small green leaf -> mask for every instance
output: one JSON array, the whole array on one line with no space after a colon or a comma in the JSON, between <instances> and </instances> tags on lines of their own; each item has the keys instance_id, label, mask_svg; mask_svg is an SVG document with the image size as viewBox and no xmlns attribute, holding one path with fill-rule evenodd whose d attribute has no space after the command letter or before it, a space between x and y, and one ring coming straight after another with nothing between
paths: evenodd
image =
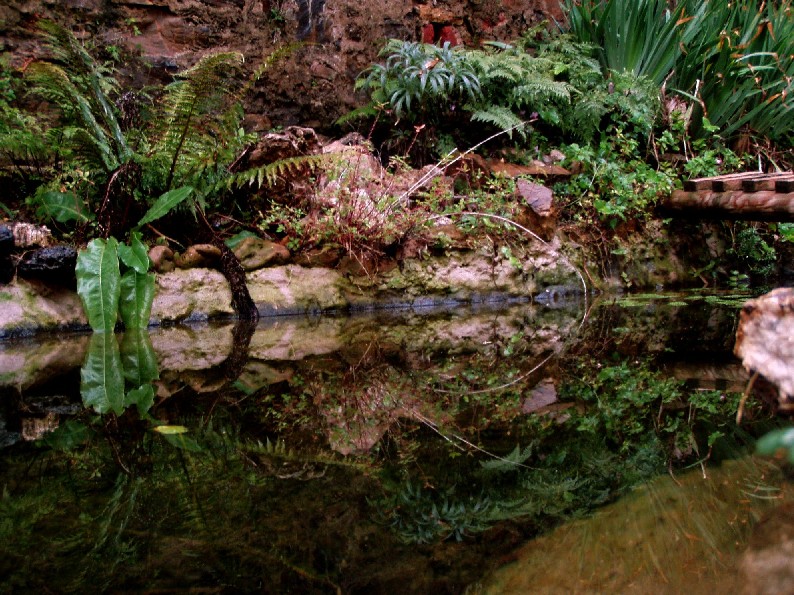
<instances>
[{"instance_id":1,"label":"small green leaf","mask_svg":"<svg viewBox=\"0 0 794 595\"><path fill-rule=\"evenodd\" d=\"M770 431L756 442L756 453L760 455L769 456L774 456L778 451L783 450L787 451L787 458L789 462L794 463L794 427Z\"/></svg>"},{"instance_id":2,"label":"small green leaf","mask_svg":"<svg viewBox=\"0 0 794 595\"><path fill-rule=\"evenodd\" d=\"M155 431L164 435L170 435L183 434L188 432L188 430L185 426L179 425L160 425L153 428L151 428Z\"/></svg>"},{"instance_id":3,"label":"small green leaf","mask_svg":"<svg viewBox=\"0 0 794 595\"><path fill-rule=\"evenodd\" d=\"M94 333L91 337L85 361L81 369L81 395L85 407L90 407L101 414L111 411L117 414L123 413L125 395L121 359L115 335L111 333Z\"/></svg>"},{"instance_id":4,"label":"small green leaf","mask_svg":"<svg viewBox=\"0 0 794 595\"><path fill-rule=\"evenodd\" d=\"M95 239L88 244L87 248L79 253L75 270L77 279L77 291L83 304L91 328L97 332L113 332L118 315L119 298L121 289L119 265L117 251L118 241L111 237L107 240Z\"/></svg>"},{"instance_id":5,"label":"small green leaf","mask_svg":"<svg viewBox=\"0 0 794 595\"><path fill-rule=\"evenodd\" d=\"M183 433L175 433L173 432L169 433L161 432L166 441L176 448L190 452L203 452L201 446L194 440L188 437ZM179 426L159 426L159 428L167 427L181 427Z\"/></svg>"},{"instance_id":6,"label":"small green leaf","mask_svg":"<svg viewBox=\"0 0 794 595\"><path fill-rule=\"evenodd\" d=\"M43 441L46 445L55 450L64 452L73 450L87 441L90 435L89 428L84 424L75 420L67 420L65 423L43 437Z\"/></svg>"},{"instance_id":7,"label":"small green leaf","mask_svg":"<svg viewBox=\"0 0 794 595\"><path fill-rule=\"evenodd\" d=\"M138 411L140 415L144 415L153 406L155 394L153 386L150 384L144 384L136 389L130 390L127 394L124 400L124 408L129 407L133 405L137 406Z\"/></svg>"},{"instance_id":8,"label":"small green leaf","mask_svg":"<svg viewBox=\"0 0 794 595\"><path fill-rule=\"evenodd\" d=\"M194 188L190 186L184 186L169 191L160 196L138 223L138 227L156 220L164 216L190 196L193 192Z\"/></svg>"},{"instance_id":9,"label":"small green leaf","mask_svg":"<svg viewBox=\"0 0 794 595\"><path fill-rule=\"evenodd\" d=\"M120 244L118 248L119 256L120 260L128 267L132 268L138 273L143 275L148 271L150 264L147 247L141 242L141 233L138 231L131 232L130 245Z\"/></svg>"},{"instance_id":10,"label":"small green leaf","mask_svg":"<svg viewBox=\"0 0 794 595\"><path fill-rule=\"evenodd\" d=\"M247 238L252 237L257 238L258 236L254 233L248 230L244 230L233 236L225 240L225 244L231 249L234 250L241 242Z\"/></svg>"},{"instance_id":11,"label":"small green leaf","mask_svg":"<svg viewBox=\"0 0 794 595\"><path fill-rule=\"evenodd\" d=\"M35 196L42 203L36 213L41 217L50 217L60 223L66 223L71 221L87 222L90 216L85 213L85 204L73 192L46 191Z\"/></svg>"}]
</instances>

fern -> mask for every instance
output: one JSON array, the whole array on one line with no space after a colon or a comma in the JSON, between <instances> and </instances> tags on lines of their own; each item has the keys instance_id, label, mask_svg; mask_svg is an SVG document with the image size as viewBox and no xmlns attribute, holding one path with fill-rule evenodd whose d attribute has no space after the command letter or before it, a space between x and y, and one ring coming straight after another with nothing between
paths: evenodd
<instances>
[{"instance_id":1,"label":"fern","mask_svg":"<svg viewBox=\"0 0 794 595\"><path fill-rule=\"evenodd\" d=\"M50 48L61 65L41 62L37 63L33 72L40 72L38 91L56 100L58 107L68 113L72 110L68 101L76 102L77 114L91 134L97 137L98 144L110 146L110 142L101 137L109 136L114 144L114 159L104 158L109 162L125 163L131 158L132 152L121 129L108 95L117 89L117 83L86 51L69 31L50 21L42 21L40 25Z\"/></svg>"},{"instance_id":2,"label":"fern","mask_svg":"<svg viewBox=\"0 0 794 595\"><path fill-rule=\"evenodd\" d=\"M490 105L485 108L473 112L470 118L474 121L484 122L492 125L502 130L509 131L508 136L512 137L512 129L517 130L522 137L526 138L526 132L523 125L524 123L512 110L506 107L497 105Z\"/></svg>"},{"instance_id":3,"label":"fern","mask_svg":"<svg viewBox=\"0 0 794 595\"><path fill-rule=\"evenodd\" d=\"M327 155L308 155L282 159L272 163L233 174L224 181L226 189L239 188L246 186L256 186L257 190L263 186L274 186L280 179L297 176L316 169L320 164L327 161Z\"/></svg>"},{"instance_id":4,"label":"fern","mask_svg":"<svg viewBox=\"0 0 794 595\"><path fill-rule=\"evenodd\" d=\"M179 75L179 80L166 87L166 92L162 100L160 127L155 133L158 138L154 145L154 151L170 156L170 164L166 181L166 190L170 189L178 170L182 170L183 174L190 173L203 155L212 154L218 148L216 138L228 137L228 119L223 117L226 111L224 104L232 94L236 74L243 62L242 54L234 52L207 55L191 68ZM212 115L220 112L222 117Z\"/></svg>"}]
</instances>

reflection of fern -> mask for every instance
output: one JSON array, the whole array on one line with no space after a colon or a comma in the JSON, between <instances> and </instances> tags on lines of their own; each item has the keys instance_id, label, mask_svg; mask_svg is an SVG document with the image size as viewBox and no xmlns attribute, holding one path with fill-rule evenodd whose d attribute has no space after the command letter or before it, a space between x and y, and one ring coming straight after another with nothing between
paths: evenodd
<instances>
[{"instance_id":1,"label":"reflection of fern","mask_svg":"<svg viewBox=\"0 0 794 595\"><path fill-rule=\"evenodd\" d=\"M498 459L493 459L481 462L482 468L487 471L499 472L514 471L520 468L532 455L534 451L534 443L532 443L522 450L519 445L510 453Z\"/></svg>"}]
</instances>

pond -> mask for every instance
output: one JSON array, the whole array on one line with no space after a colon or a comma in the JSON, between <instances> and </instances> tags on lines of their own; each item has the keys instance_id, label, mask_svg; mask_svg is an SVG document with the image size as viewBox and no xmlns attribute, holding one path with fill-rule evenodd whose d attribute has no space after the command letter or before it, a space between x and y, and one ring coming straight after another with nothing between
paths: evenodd
<instances>
[{"instance_id":1,"label":"pond","mask_svg":"<svg viewBox=\"0 0 794 595\"><path fill-rule=\"evenodd\" d=\"M747 296L695 292L589 299L553 294L541 302L484 302L472 305L429 304L427 308L358 312L348 316L267 319L254 326L219 323L156 328L145 334L44 336L0 343L0 574L3 592L404 593L633 592L711 592L736 585L741 555L756 526L773 507L791 501L792 487L774 462L751 456L754 438L777 424L763 401L750 399L739 426L735 414L748 377L732 353L738 310Z\"/></svg>"}]
</instances>

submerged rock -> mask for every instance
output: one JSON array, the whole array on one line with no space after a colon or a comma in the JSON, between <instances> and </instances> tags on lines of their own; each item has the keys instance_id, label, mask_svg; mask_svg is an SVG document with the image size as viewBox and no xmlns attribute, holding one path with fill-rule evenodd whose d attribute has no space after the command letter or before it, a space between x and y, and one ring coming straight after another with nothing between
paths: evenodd
<instances>
[{"instance_id":1,"label":"submerged rock","mask_svg":"<svg viewBox=\"0 0 794 595\"><path fill-rule=\"evenodd\" d=\"M794 411L794 288L778 288L769 293L747 302L741 312L734 351L748 371L757 372L777 387L780 407L783 411Z\"/></svg>"}]
</instances>

